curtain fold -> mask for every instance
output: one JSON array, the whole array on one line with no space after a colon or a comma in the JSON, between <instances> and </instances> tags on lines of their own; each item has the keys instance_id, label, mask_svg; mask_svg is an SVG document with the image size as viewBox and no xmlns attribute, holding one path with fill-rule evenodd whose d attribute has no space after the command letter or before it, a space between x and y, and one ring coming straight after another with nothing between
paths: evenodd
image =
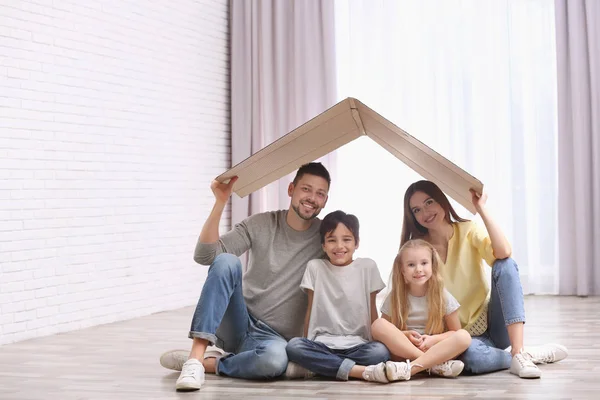
<instances>
[{"instance_id":1,"label":"curtain fold","mask_svg":"<svg viewBox=\"0 0 600 400\"><path fill-rule=\"evenodd\" d=\"M329 108L336 102L334 4L333 0L305 1L283 0L231 0L231 139L232 165L237 164L295 128ZM288 208L287 187L293 176L289 175L244 198L232 197L232 225L250 215L258 212ZM329 169L334 178L334 153L320 159Z\"/></svg>"},{"instance_id":2,"label":"curtain fold","mask_svg":"<svg viewBox=\"0 0 600 400\"><path fill-rule=\"evenodd\" d=\"M559 193L559 255L560 259L559 280L559 293L565 295L600 295L600 2L593 0L555 0L558 79L558 139Z\"/></svg>"}]
</instances>

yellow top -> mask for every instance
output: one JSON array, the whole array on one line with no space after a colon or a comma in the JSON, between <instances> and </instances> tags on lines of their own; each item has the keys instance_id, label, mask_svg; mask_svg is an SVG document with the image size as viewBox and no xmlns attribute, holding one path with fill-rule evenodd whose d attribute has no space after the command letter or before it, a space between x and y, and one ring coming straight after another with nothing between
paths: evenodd
<instances>
[{"instance_id":1,"label":"yellow top","mask_svg":"<svg viewBox=\"0 0 600 400\"><path fill-rule=\"evenodd\" d=\"M488 265L493 266L495 258L489 236L485 228L480 227L472 221L453 223L454 233L448 244L446 263L440 268L445 287L460 303L459 314L461 325L467 330L477 319L488 301L489 289L482 260L485 260Z\"/></svg>"}]
</instances>

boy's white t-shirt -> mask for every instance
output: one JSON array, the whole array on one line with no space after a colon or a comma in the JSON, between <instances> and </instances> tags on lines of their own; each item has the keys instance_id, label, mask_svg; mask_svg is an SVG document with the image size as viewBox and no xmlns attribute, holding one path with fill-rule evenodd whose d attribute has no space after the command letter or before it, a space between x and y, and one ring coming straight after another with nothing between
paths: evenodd
<instances>
[{"instance_id":1,"label":"boy's white t-shirt","mask_svg":"<svg viewBox=\"0 0 600 400\"><path fill-rule=\"evenodd\" d=\"M328 260L318 259L309 261L300 286L303 291L310 290L314 292L307 338L324 344L332 349L347 349L371 341L371 319L370 294L381 290L385 287L376 264L371 258L358 258L350 264L342 267L332 265Z\"/></svg>"},{"instance_id":2,"label":"boy's white t-shirt","mask_svg":"<svg viewBox=\"0 0 600 400\"><path fill-rule=\"evenodd\" d=\"M408 315L406 323L407 327L407 330L414 330L424 335L428 317L428 308L426 296L418 297L408 294L408 299L410 303ZM457 300L444 287L444 293L446 309L445 314L446 316L457 310L460 306ZM386 298L381 308L381 312L391 317L391 291Z\"/></svg>"}]
</instances>

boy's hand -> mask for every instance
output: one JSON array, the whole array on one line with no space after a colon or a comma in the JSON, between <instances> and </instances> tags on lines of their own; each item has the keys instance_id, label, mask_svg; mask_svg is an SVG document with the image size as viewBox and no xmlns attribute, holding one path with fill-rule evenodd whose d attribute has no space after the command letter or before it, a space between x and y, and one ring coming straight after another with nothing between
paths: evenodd
<instances>
[{"instance_id":1,"label":"boy's hand","mask_svg":"<svg viewBox=\"0 0 600 400\"><path fill-rule=\"evenodd\" d=\"M419 347L422 343L422 336L417 332L413 330L409 330L411 331L405 331L404 333L410 341L411 343L417 347Z\"/></svg>"},{"instance_id":2,"label":"boy's hand","mask_svg":"<svg viewBox=\"0 0 600 400\"><path fill-rule=\"evenodd\" d=\"M226 203L231 195L233 186L236 181L237 181L238 177L236 176L231 178L227 184L219 182L218 180L213 180L210 187L215 197L216 201L222 203Z\"/></svg>"},{"instance_id":3,"label":"boy's hand","mask_svg":"<svg viewBox=\"0 0 600 400\"><path fill-rule=\"evenodd\" d=\"M420 346L419 347L420 350L424 352L428 351L432 346L436 344L436 341L433 336L429 335L422 335L421 338L422 338L422 342Z\"/></svg>"}]
</instances>

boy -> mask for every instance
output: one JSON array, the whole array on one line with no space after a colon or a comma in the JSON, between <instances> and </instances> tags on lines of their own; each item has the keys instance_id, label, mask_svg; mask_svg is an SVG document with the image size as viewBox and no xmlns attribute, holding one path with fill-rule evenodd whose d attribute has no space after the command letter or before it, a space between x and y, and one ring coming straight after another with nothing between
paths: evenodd
<instances>
[{"instance_id":1,"label":"boy","mask_svg":"<svg viewBox=\"0 0 600 400\"><path fill-rule=\"evenodd\" d=\"M378 317L375 300L377 293L385 287L374 260L366 258L353 259L353 255L359 243L359 222L355 216L337 210L327 215L323 220L320 227L321 243L328 259L316 259L309 261L300 286L308 295L308 306L305 318L304 337L291 339L286 348L289 360L316 374L341 380L346 380L350 377L373 381L387 382L386 377L374 377L374 365L388 360L390 356L388 349L382 343L371 341L371 323Z\"/></svg>"}]
</instances>

